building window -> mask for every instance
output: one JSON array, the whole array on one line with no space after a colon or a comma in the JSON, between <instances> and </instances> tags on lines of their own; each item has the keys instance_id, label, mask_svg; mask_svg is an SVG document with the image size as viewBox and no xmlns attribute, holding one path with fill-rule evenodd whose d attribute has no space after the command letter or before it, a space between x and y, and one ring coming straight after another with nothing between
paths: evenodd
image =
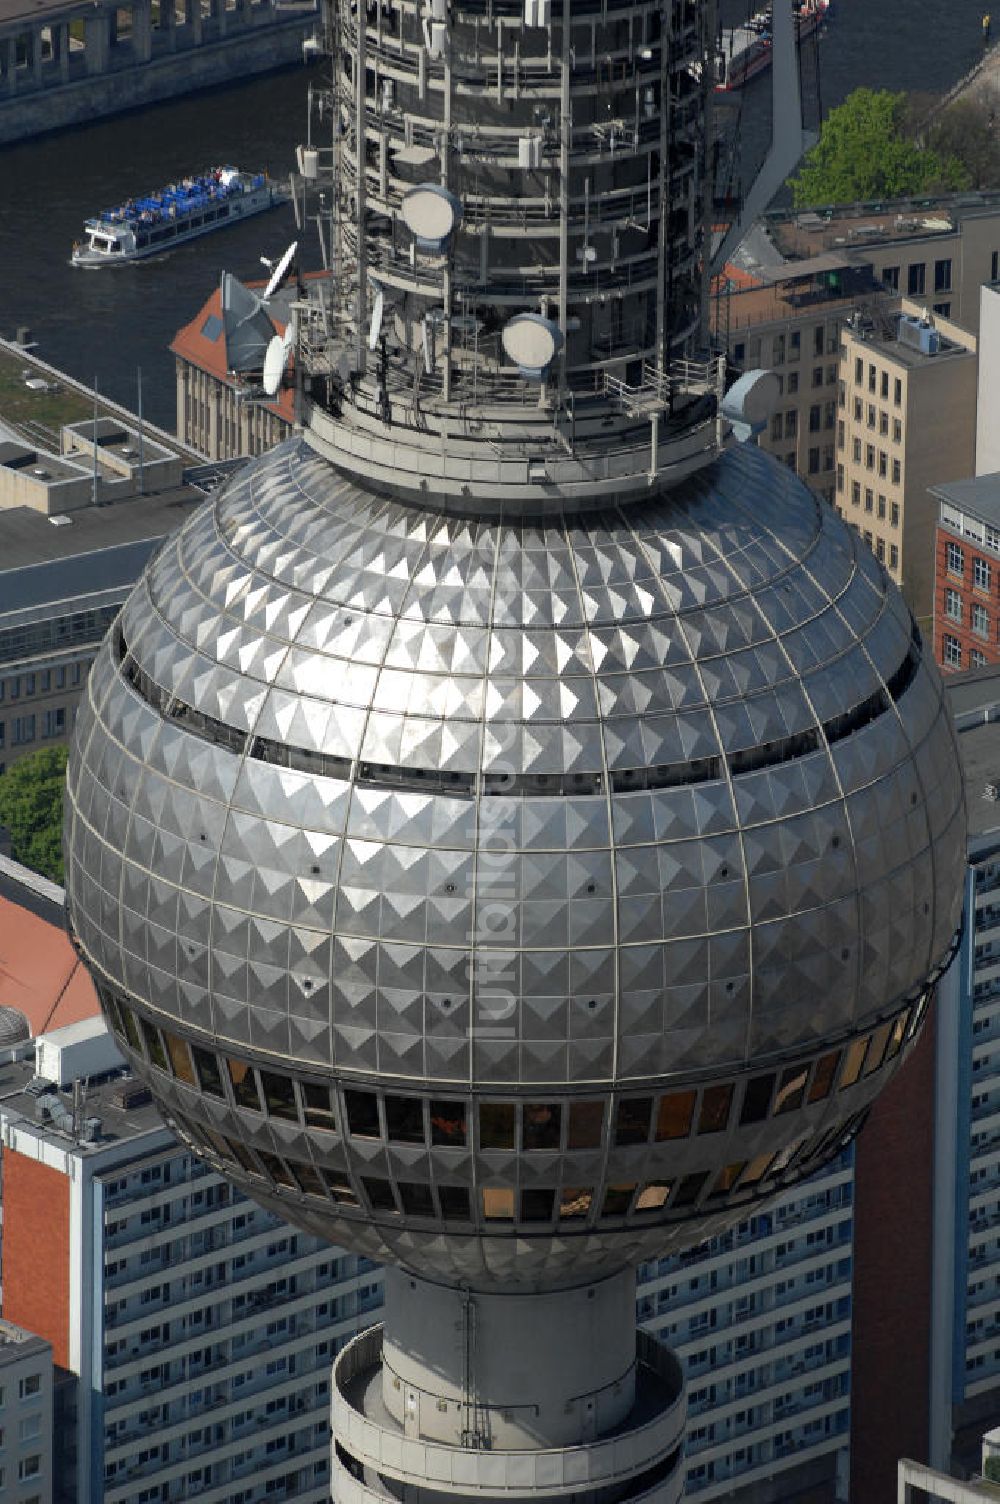
<instances>
[{"instance_id":1,"label":"building window","mask_svg":"<svg viewBox=\"0 0 1000 1504\"><path fill-rule=\"evenodd\" d=\"M943 640L943 661L946 666L952 668L960 668L962 664L962 645L953 635L945 634Z\"/></svg>"},{"instance_id":2,"label":"building window","mask_svg":"<svg viewBox=\"0 0 1000 1504\"><path fill-rule=\"evenodd\" d=\"M787 375L786 388L788 395L793 395L797 393L798 389L799 380L797 372L792 372Z\"/></svg>"},{"instance_id":3,"label":"building window","mask_svg":"<svg viewBox=\"0 0 1000 1504\"><path fill-rule=\"evenodd\" d=\"M963 614L962 607L962 599L959 591L947 586L944 593L944 611L946 616L957 623L961 623Z\"/></svg>"},{"instance_id":4,"label":"building window","mask_svg":"<svg viewBox=\"0 0 1000 1504\"><path fill-rule=\"evenodd\" d=\"M973 603L971 611L972 630L979 636L988 639L990 634L990 625L989 614L985 606L979 603Z\"/></svg>"},{"instance_id":5,"label":"building window","mask_svg":"<svg viewBox=\"0 0 1000 1504\"><path fill-rule=\"evenodd\" d=\"M819 404L815 404L810 407L809 414L809 431L813 433L821 431L822 421L822 410Z\"/></svg>"},{"instance_id":6,"label":"building window","mask_svg":"<svg viewBox=\"0 0 1000 1504\"><path fill-rule=\"evenodd\" d=\"M958 545L949 541L946 545L946 567L949 573L959 576L964 574L964 550Z\"/></svg>"},{"instance_id":7,"label":"building window","mask_svg":"<svg viewBox=\"0 0 1000 1504\"><path fill-rule=\"evenodd\" d=\"M895 406L900 407L902 404L902 383L901 378L896 378L894 382L894 394L893 398Z\"/></svg>"},{"instance_id":8,"label":"building window","mask_svg":"<svg viewBox=\"0 0 1000 1504\"><path fill-rule=\"evenodd\" d=\"M872 429L876 428L877 412L875 404L869 404L867 410L867 426Z\"/></svg>"},{"instance_id":9,"label":"building window","mask_svg":"<svg viewBox=\"0 0 1000 1504\"><path fill-rule=\"evenodd\" d=\"M879 493L877 500L877 515L880 520L885 520L886 516L886 498L883 494Z\"/></svg>"},{"instance_id":10,"label":"building window","mask_svg":"<svg viewBox=\"0 0 1000 1504\"><path fill-rule=\"evenodd\" d=\"M888 454L884 451L878 450L878 473L880 477L886 477L888 470Z\"/></svg>"},{"instance_id":11,"label":"building window","mask_svg":"<svg viewBox=\"0 0 1000 1504\"><path fill-rule=\"evenodd\" d=\"M973 561L973 583L975 588L988 592L991 587L991 566L987 560L974 556Z\"/></svg>"},{"instance_id":12,"label":"building window","mask_svg":"<svg viewBox=\"0 0 1000 1504\"><path fill-rule=\"evenodd\" d=\"M874 500L874 495L871 488L866 488L864 493L865 497L865 511L870 514L873 510Z\"/></svg>"},{"instance_id":13,"label":"building window","mask_svg":"<svg viewBox=\"0 0 1000 1504\"><path fill-rule=\"evenodd\" d=\"M791 409L786 412L785 417L785 439L797 437L797 409Z\"/></svg>"},{"instance_id":14,"label":"building window","mask_svg":"<svg viewBox=\"0 0 1000 1504\"><path fill-rule=\"evenodd\" d=\"M885 544L883 539L880 537L876 539L876 556L880 562L885 562Z\"/></svg>"},{"instance_id":15,"label":"building window","mask_svg":"<svg viewBox=\"0 0 1000 1504\"><path fill-rule=\"evenodd\" d=\"M896 291L899 289L900 270L900 266L888 266L882 269L881 280L886 288Z\"/></svg>"},{"instance_id":16,"label":"building window","mask_svg":"<svg viewBox=\"0 0 1000 1504\"><path fill-rule=\"evenodd\" d=\"M898 501L892 501L890 505L890 523L893 528L898 528L900 519L900 507Z\"/></svg>"},{"instance_id":17,"label":"building window","mask_svg":"<svg viewBox=\"0 0 1000 1504\"><path fill-rule=\"evenodd\" d=\"M926 265L922 263L913 263L908 266L907 287L909 297L921 296L925 293L926 281Z\"/></svg>"},{"instance_id":18,"label":"building window","mask_svg":"<svg viewBox=\"0 0 1000 1504\"><path fill-rule=\"evenodd\" d=\"M891 571L897 571L899 561L898 546L891 543L889 553L889 563Z\"/></svg>"},{"instance_id":19,"label":"building window","mask_svg":"<svg viewBox=\"0 0 1000 1504\"><path fill-rule=\"evenodd\" d=\"M891 477L894 484L899 484L901 481L901 461L897 458L893 458L892 465Z\"/></svg>"},{"instance_id":20,"label":"building window","mask_svg":"<svg viewBox=\"0 0 1000 1504\"><path fill-rule=\"evenodd\" d=\"M939 293L952 291L952 259L935 260L934 281L934 292Z\"/></svg>"},{"instance_id":21,"label":"building window","mask_svg":"<svg viewBox=\"0 0 1000 1504\"><path fill-rule=\"evenodd\" d=\"M822 366L813 368L812 375L812 387L815 389L824 386L824 370Z\"/></svg>"},{"instance_id":22,"label":"building window","mask_svg":"<svg viewBox=\"0 0 1000 1504\"><path fill-rule=\"evenodd\" d=\"M869 364L868 371L868 392L875 393L877 389L877 369L873 364Z\"/></svg>"},{"instance_id":23,"label":"building window","mask_svg":"<svg viewBox=\"0 0 1000 1504\"><path fill-rule=\"evenodd\" d=\"M810 448L808 452L808 474L813 475L819 474L820 469L820 452L819 448Z\"/></svg>"},{"instance_id":24,"label":"building window","mask_svg":"<svg viewBox=\"0 0 1000 1504\"><path fill-rule=\"evenodd\" d=\"M994 250L991 257L991 281L996 282L1000 277L1000 252Z\"/></svg>"},{"instance_id":25,"label":"building window","mask_svg":"<svg viewBox=\"0 0 1000 1504\"><path fill-rule=\"evenodd\" d=\"M852 455L855 463L860 463L862 456L862 447L860 438L854 438L852 446Z\"/></svg>"},{"instance_id":26,"label":"building window","mask_svg":"<svg viewBox=\"0 0 1000 1504\"><path fill-rule=\"evenodd\" d=\"M986 655L980 650L974 648L970 650L970 668L981 668L986 666Z\"/></svg>"},{"instance_id":27,"label":"building window","mask_svg":"<svg viewBox=\"0 0 1000 1504\"><path fill-rule=\"evenodd\" d=\"M860 357L856 357L855 362L855 382L860 385L863 381L864 377L864 365L863 361Z\"/></svg>"},{"instance_id":28,"label":"building window","mask_svg":"<svg viewBox=\"0 0 1000 1504\"><path fill-rule=\"evenodd\" d=\"M18 717L12 719L12 745L23 745L35 741L35 716L31 715Z\"/></svg>"},{"instance_id":29,"label":"building window","mask_svg":"<svg viewBox=\"0 0 1000 1504\"><path fill-rule=\"evenodd\" d=\"M41 1378L39 1374L33 1374L25 1377L20 1380L19 1387L19 1397L23 1399L32 1397L40 1393L41 1385Z\"/></svg>"},{"instance_id":30,"label":"building window","mask_svg":"<svg viewBox=\"0 0 1000 1504\"><path fill-rule=\"evenodd\" d=\"M900 443L902 440L902 425L900 419L893 419L892 428L892 439L894 443Z\"/></svg>"},{"instance_id":31,"label":"building window","mask_svg":"<svg viewBox=\"0 0 1000 1504\"><path fill-rule=\"evenodd\" d=\"M931 306L934 314L943 318L949 318L951 311L951 303L949 301L935 303Z\"/></svg>"},{"instance_id":32,"label":"building window","mask_svg":"<svg viewBox=\"0 0 1000 1504\"><path fill-rule=\"evenodd\" d=\"M859 481L852 481L852 504L859 507L861 499L861 489Z\"/></svg>"},{"instance_id":33,"label":"building window","mask_svg":"<svg viewBox=\"0 0 1000 1504\"><path fill-rule=\"evenodd\" d=\"M875 449L873 445L865 445L865 467L869 470L874 470L875 466Z\"/></svg>"},{"instance_id":34,"label":"building window","mask_svg":"<svg viewBox=\"0 0 1000 1504\"><path fill-rule=\"evenodd\" d=\"M843 464L838 464L836 474L836 488L838 493L843 493L845 488L845 473Z\"/></svg>"}]
</instances>

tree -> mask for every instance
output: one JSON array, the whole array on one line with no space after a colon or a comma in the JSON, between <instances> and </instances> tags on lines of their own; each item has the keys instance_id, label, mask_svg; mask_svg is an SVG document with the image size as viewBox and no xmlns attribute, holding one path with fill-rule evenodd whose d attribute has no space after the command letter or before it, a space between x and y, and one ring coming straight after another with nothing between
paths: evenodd
<instances>
[{"instance_id":1,"label":"tree","mask_svg":"<svg viewBox=\"0 0 1000 1504\"><path fill-rule=\"evenodd\" d=\"M39 873L61 884L64 877L61 841L67 749L61 746L41 749L18 760L0 779L0 824L10 832L12 852L15 859Z\"/></svg>"},{"instance_id":2,"label":"tree","mask_svg":"<svg viewBox=\"0 0 1000 1504\"><path fill-rule=\"evenodd\" d=\"M919 145L905 135L907 100L906 94L860 88L852 92L841 106L831 111L822 127L819 141L807 154L798 175L790 180L795 208L867 201L958 189L968 186L969 174L954 155Z\"/></svg>"},{"instance_id":3,"label":"tree","mask_svg":"<svg viewBox=\"0 0 1000 1504\"><path fill-rule=\"evenodd\" d=\"M968 97L959 99L944 111L929 130L927 143L939 156L952 157L961 163L966 172L969 186L976 189L988 189L1000 186L1000 124L995 106L981 97Z\"/></svg>"}]
</instances>

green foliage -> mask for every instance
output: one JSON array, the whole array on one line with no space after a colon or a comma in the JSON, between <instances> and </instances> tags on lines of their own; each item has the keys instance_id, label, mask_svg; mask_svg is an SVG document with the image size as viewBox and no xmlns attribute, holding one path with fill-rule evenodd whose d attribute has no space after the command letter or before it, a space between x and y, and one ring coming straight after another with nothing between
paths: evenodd
<instances>
[{"instance_id":1,"label":"green foliage","mask_svg":"<svg viewBox=\"0 0 1000 1504\"><path fill-rule=\"evenodd\" d=\"M67 748L60 746L45 748L24 756L0 777L0 824L10 832L13 858L61 885L64 877L61 841Z\"/></svg>"},{"instance_id":2,"label":"green foliage","mask_svg":"<svg viewBox=\"0 0 1000 1504\"><path fill-rule=\"evenodd\" d=\"M904 134L907 105L906 94L860 88L848 96L843 105L831 111L823 125L818 143L806 156L798 175L790 181L795 208L868 201L964 188L970 183L968 171L954 155L919 145Z\"/></svg>"}]
</instances>

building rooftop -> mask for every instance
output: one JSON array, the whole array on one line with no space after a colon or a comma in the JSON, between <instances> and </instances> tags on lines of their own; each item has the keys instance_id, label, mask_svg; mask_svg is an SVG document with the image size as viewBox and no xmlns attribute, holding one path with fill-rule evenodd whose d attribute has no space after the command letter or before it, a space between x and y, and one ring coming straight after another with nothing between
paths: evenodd
<instances>
[{"instance_id":1,"label":"building rooftop","mask_svg":"<svg viewBox=\"0 0 1000 1504\"><path fill-rule=\"evenodd\" d=\"M106 506L86 507L67 515L56 527L46 515L26 507L0 511L0 626L20 612L58 601L69 601L107 591L131 588L157 544L183 523L204 500L204 493L186 484L142 498L135 498Z\"/></svg>"},{"instance_id":2,"label":"building rooftop","mask_svg":"<svg viewBox=\"0 0 1000 1504\"><path fill-rule=\"evenodd\" d=\"M776 211L762 221L766 236L784 257L802 260L824 252L932 238L953 233L964 220L1000 213L1000 191L942 195L930 198L890 200L834 207L825 210L800 212Z\"/></svg>"},{"instance_id":3,"label":"building rooftop","mask_svg":"<svg viewBox=\"0 0 1000 1504\"><path fill-rule=\"evenodd\" d=\"M92 982L73 949L62 923L62 890L31 873L8 858L0 857L0 1005L18 1009L27 1018L32 1036L99 1015L99 1005Z\"/></svg>"},{"instance_id":4,"label":"building rooftop","mask_svg":"<svg viewBox=\"0 0 1000 1504\"><path fill-rule=\"evenodd\" d=\"M1000 788L1000 666L993 665L966 673L946 676L945 687L956 723L966 791L969 837L973 839L1000 832L1000 801L986 792L990 788Z\"/></svg>"},{"instance_id":5,"label":"building rooftop","mask_svg":"<svg viewBox=\"0 0 1000 1504\"><path fill-rule=\"evenodd\" d=\"M995 526L1000 526L1000 472L936 485L929 488L932 495L982 522Z\"/></svg>"},{"instance_id":6,"label":"building rooftop","mask_svg":"<svg viewBox=\"0 0 1000 1504\"><path fill-rule=\"evenodd\" d=\"M30 1059L0 1064L0 1114L9 1119L20 1119L19 1125L44 1140L66 1148L70 1147L83 1156L99 1155L111 1145L140 1141L145 1136L160 1130L167 1132L159 1112L147 1093L124 1070L112 1079L88 1087L81 1117L100 1119L100 1133L93 1142L74 1139L71 1132L40 1116L38 1104L41 1092L37 1086L34 1059ZM72 1088L56 1092L67 1113L73 1113L73 1093ZM122 1085L132 1086L137 1098L135 1105L122 1106ZM46 1085L45 1091L52 1092L51 1086Z\"/></svg>"},{"instance_id":7,"label":"building rooftop","mask_svg":"<svg viewBox=\"0 0 1000 1504\"><path fill-rule=\"evenodd\" d=\"M8 1320L0 1318L0 1365L9 1362L18 1361L33 1354L49 1349L50 1345L45 1339Z\"/></svg>"}]
</instances>

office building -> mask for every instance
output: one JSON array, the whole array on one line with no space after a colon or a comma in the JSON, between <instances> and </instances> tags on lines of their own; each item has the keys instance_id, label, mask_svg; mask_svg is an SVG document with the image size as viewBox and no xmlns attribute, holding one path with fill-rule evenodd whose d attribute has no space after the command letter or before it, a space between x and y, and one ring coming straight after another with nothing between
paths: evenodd
<instances>
[{"instance_id":1,"label":"office building","mask_svg":"<svg viewBox=\"0 0 1000 1504\"><path fill-rule=\"evenodd\" d=\"M932 491L939 507L934 548L935 585L934 596L934 651L937 662L949 673L980 669L1000 661L1000 474L936 485Z\"/></svg>"},{"instance_id":2,"label":"office building","mask_svg":"<svg viewBox=\"0 0 1000 1504\"><path fill-rule=\"evenodd\" d=\"M712 306L714 332L737 370L766 369L776 372L781 398L759 440L760 446L799 474L832 505L836 502L838 391L841 328L860 305L886 303L889 297L881 292L869 264L852 264L844 254L830 254L805 262L778 262L754 267L752 274L728 278L725 292L721 282Z\"/></svg>"},{"instance_id":3,"label":"office building","mask_svg":"<svg viewBox=\"0 0 1000 1504\"><path fill-rule=\"evenodd\" d=\"M0 771L39 746L66 743L86 676L100 641L155 548L193 513L205 494L191 483L173 481L173 470L168 483L161 489L96 506L85 505L70 514L54 517L21 501L0 512ZM48 482L34 478L43 489Z\"/></svg>"},{"instance_id":4,"label":"office building","mask_svg":"<svg viewBox=\"0 0 1000 1504\"><path fill-rule=\"evenodd\" d=\"M53 1364L51 1347L47 1342L10 1322L0 1319L0 1495L7 1504L53 1504Z\"/></svg>"},{"instance_id":5,"label":"office building","mask_svg":"<svg viewBox=\"0 0 1000 1504\"><path fill-rule=\"evenodd\" d=\"M841 383L837 441L837 504L844 517L857 529L900 587L922 631L931 638L934 611L934 544L938 507L930 488L957 475L971 474L974 468L976 417L977 363L975 338L944 318L923 319L919 307L904 301L899 315L883 326L875 319L857 318L841 332Z\"/></svg>"},{"instance_id":6,"label":"office building","mask_svg":"<svg viewBox=\"0 0 1000 1504\"><path fill-rule=\"evenodd\" d=\"M969 832L965 892L966 928L957 960L941 984L935 1115L935 1235L933 1464L966 1477L975 1466L980 1432L995 1419L1000 1403L1000 1242L998 1235L997 1194L1000 1184L1000 796L1000 670L991 666L947 681L947 692L954 711L968 797Z\"/></svg>"}]
</instances>

